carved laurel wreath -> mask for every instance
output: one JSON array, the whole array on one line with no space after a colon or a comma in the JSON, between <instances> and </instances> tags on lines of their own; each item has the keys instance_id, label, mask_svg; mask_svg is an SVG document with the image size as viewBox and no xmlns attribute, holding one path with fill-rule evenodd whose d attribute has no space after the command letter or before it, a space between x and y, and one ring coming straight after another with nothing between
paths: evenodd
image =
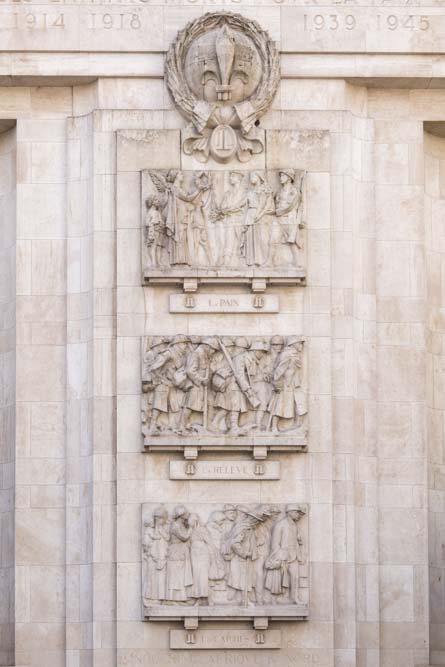
<instances>
[{"instance_id":1,"label":"carved laurel wreath","mask_svg":"<svg viewBox=\"0 0 445 667\"><path fill-rule=\"evenodd\" d=\"M166 83L173 98L180 111L188 118L192 118L194 108L201 100L195 96L190 88L184 75L184 62L188 49L193 41L204 33L217 28L224 22L236 31L242 32L250 38L258 50L262 65L262 76L259 84L248 100L252 106L256 119L265 113L273 100L279 83L280 75L280 67L279 54L267 32L263 30L256 21L247 19L241 15L228 12L217 12L206 14L191 22L182 30L178 34L176 39L171 44L166 57L165 70Z\"/></svg>"}]
</instances>

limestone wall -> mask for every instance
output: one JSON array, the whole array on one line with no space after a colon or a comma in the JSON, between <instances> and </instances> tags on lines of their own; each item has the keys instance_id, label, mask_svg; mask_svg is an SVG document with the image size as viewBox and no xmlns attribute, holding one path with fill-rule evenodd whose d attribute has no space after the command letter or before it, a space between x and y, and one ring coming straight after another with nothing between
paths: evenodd
<instances>
[{"instance_id":1,"label":"limestone wall","mask_svg":"<svg viewBox=\"0 0 445 667\"><path fill-rule=\"evenodd\" d=\"M16 249L16 130L6 128L11 124L6 124L5 131L0 136L0 206L2 222L2 231L0 243L0 324L0 438L2 445L0 451L0 597L2 601L0 608L0 664L9 665L13 661L14 649L14 619L15 597L14 564L15 564L14 513L15 457L16 412L15 399L16 336L16 279L15 275Z\"/></svg>"},{"instance_id":2,"label":"limestone wall","mask_svg":"<svg viewBox=\"0 0 445 667\"><path fill-rule=\"evenodd\" d=\"M444 654L444 633L443 562L444 524L443 501L443 390L441 381L443 358L441 325L442 309L442 249L440 240L442 220L443 200L444 137L425 133L425 207L426 251L428 303L427 321L428 379L428 478L429 508L430 620L430 645L432 661L440 664Z\"/></svg>"}]
</instances>

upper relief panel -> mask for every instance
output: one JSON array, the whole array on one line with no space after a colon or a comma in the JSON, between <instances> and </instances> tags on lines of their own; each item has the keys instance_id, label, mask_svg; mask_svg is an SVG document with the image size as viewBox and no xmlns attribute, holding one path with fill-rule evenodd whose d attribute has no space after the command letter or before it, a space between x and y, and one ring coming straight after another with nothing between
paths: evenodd
<instances>
[{"instance_id":1,"label":"upper relief panel","mask_svg":"<svg viewBox=\"0 0 445 667\"><path fill-rule=\"evenodd\" d=\"M235 279L269 278L282 282L303 282L305 277L305 248L304 205L305 171L290 169L245 172L234 170L224 172L173 170L146 171L142 172L143 248L142 252L144 281L149 282L168 277L226 278Z\"/></svg>"},{"instance_id":2,"label":"upper relief panel","mask_svg":"<svg viewBox=\"0 0 445 667\"><path fill-rule=\"evenodd\" d=\"M253 155L264 152L264 134L256 128L257 120L269 109L275 95L280 77L278 51L267 33L257 23L237 14L218 12L206 14L188 24L171 45L167 55L165 73L167 85L178 109L190 122L188 134L183 143L183 150L188 155L192 155L201 162L207 162L210 156L219 163L226 163L235 158L241 162L247 162Z\"/></svg>"}]
</instances>

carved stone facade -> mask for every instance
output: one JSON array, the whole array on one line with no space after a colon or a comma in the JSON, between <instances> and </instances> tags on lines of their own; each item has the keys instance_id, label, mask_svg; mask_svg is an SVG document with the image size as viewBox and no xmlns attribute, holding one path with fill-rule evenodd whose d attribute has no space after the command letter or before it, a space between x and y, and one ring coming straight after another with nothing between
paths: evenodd
<instances>
[{"instance_id":1,"label":"carved stone facade","mask_svg":"<svg viewBox=\"0 0 445 667\"><path fill-rule=\"evenodd\" d=\"M260 445L273 449L303 449L307 441L307 393L304 382L304 339L300 336L249 337L245 336L190 336L178 334L174 336L155 336L146 338L143 343L142 376L142 420L145 446L151 449L180 449L190 444L200 448L242 449Z\"/></svg>"},{"instance_id":2,"label":"carved stone facade","mask_svg":"<svg viewBox=\"0 0 445 667\"><path fill-rule=\"evenodd\" d=\"M266 172L260 171L184 171L172 170L142 172L143 223L143 271L146 282L152 278L179 276L233 278L237 276L244 278L281 278L284 283L287 277L294 282L304 281L305 275L304 193L305 175L303 171L287 169Z\"/></svg>"},{"instance_id":3,"label":"carved stone facade","mask_svg":"<svg viewBox=\"0 0 445 667\"><path fill-rule=\"evenodd\" d=\"M300 504L279 505L275 504L239 505L238 504L144 505L142 515L142 579L144 615L149 618L167 619L188 616L203 618L261 617L305 619L308 613L308 574L307 507Z\"/></svg>"},{"instance_id":4,"label":"carved stone facade","mask_svg":"<svg viewBox=\"0 0 445 667\"><path fill-rule=\"evenodd\" d=\"M444 0L227 0L219 5L206 0L1 0L0 21L0 667L445 667L445 111ZM275 558L277 538L293 504L307 512L287 525L298 546ZM235 8L236 15L219 10L208 16L209 7ZM238 529L221 529L222 514Z\"/></svg>"}]
</instances>

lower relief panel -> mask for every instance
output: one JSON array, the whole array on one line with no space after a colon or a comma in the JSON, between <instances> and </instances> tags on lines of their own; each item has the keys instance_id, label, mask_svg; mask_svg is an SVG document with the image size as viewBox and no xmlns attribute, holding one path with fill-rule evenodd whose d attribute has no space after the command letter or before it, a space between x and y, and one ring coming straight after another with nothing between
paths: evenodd
<instances>
[{"instance_id":1,"label":"lower relief panel","mask_svg":"<svg viewBox=\"0 0 445 667\"><path fill-rule=\"evenodd\" d=\"M262 618L296 620L305 620L308 615L309 598L308 583L308 507L301 504L222 505L217 503L192 503L184 505L145 503L142 509L142 601L144 618L151 620L179 620L193 617L208 620L225 619L229 620Z\"/></svg>"}]
</instances>

